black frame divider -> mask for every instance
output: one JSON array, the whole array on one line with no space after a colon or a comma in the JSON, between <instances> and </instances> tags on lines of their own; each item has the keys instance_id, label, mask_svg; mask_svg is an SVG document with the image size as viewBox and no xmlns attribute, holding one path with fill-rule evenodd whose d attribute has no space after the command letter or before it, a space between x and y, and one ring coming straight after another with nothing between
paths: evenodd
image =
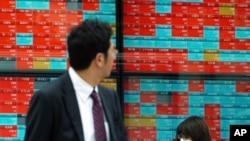
<instances>
[{"instance_id":1,"label":"black frame divider","mask_svg":"<svg viewBox=\"0 0 250 141\"><path fill-rule=\"evenodd\" d=\"M238 74L214 73L216 74L210 73L181 73L175 72L177 73L157 72L124 72L123 77L155 77L160 78L177 79L196 79L196 80L200 79L204 79L209 80L207 79L214 80L250 80L250 74Z\"/></svg>"},{"instance_id":2,"label":"black frame divider","mask_svg":"<svg viewBox=\"0 0 250 141\"><path fill-rule=\"evenodd\" d=\"M117 69L118 73L117 84L117 91L119 95L121 105L122 109L122 113L123 111L124 96L123 83L123 75L124 71L123 66L123 3L122 5L123 1L121 0L116 0L116 44L118 53L117 60Z\"/></svg>"}]
</instances>

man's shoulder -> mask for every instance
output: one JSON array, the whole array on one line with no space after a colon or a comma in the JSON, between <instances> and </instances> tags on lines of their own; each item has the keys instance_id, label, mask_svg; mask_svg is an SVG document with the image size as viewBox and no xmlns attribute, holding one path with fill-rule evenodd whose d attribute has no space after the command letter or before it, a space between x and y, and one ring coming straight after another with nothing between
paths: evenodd
<instances>
[{"instance_id":1,"label":"man's shoulder","mask_svg":"<svg viewBox=\"0 0 250 141\"><path fill-rule=\"evenodd\" d=\"M45 84L38 90L43 91L47 93L54 92L59 92L59 90L63 88L69 84L70 82L70 81L69 77L67 73L65 73L63 74L57 78L56 78Z\"/></svg>"},{"instance_id":2,"label":"man's shoulder","mask_svg":"<svg viewBox=\"0 0 250 141\"><path fill-rule=\"evenodd\" d=\"M98 85L99 90L103 90L116 92L115 91L114 89L101 84Z\"/></svg>"}]
</instances>

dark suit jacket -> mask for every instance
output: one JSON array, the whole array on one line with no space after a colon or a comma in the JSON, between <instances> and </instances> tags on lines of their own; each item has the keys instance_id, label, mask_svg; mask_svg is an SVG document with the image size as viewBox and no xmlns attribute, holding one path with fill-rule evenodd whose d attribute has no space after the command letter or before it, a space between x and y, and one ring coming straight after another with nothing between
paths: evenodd
<instances>
[{"instance_id":1,"label":"dark suit jacket","mask_svg":"<svg viewBox=\"0 0 250 141\"><path fill-rule=\"evenodd\" d=\"M25 141L84 141L83 129L78 105L77 100L73 86L70 78L68 72L56 80L52 82L47 84L34 94L30 102L30 106L28 112L26 120L26 126ZM106 118L109 125L110 137L111 141L128 141L124 125L123 118L120 107L121 107L117 93L113 90L109 88L99 85L98 90L103 107Z\"/></svg>"}]
</instances>

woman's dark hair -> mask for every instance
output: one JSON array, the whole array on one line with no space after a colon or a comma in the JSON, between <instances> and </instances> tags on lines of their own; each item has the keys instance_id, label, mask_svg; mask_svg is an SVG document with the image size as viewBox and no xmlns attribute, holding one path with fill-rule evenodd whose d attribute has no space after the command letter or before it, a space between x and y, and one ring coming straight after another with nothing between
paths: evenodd
<instances>
[{"instance_id":1,"label":"woman's dark hair","mask_svg":"<svg viewBox=\"0 0 250 141\"><path fill-rule=\"evenodd\" d=\"M95 57L97 53L103 53L107 58L107 52L110 46L110 39L112 34L112 30L110 25L108 23L95 19L87 19L72 29L67 38L67 45L69 57L70 65L76 70L82 70L88 68L91 62Z\"/></svg>"},{"instance_id":2,"label":"woman's dark hair","mask_svg":"<svg viewBox=\"0 0 250 141\"><path fill-rule=\"evenodd\" d=\"M179 124L177 128L176 133L178 135L182 134L186 136L191 137L192 141L211 141L211 137L209 129L207 124L203 118L198 116L190 116ZM180 141L178 138L177 141Z\"/></svg>"}]
</instances>

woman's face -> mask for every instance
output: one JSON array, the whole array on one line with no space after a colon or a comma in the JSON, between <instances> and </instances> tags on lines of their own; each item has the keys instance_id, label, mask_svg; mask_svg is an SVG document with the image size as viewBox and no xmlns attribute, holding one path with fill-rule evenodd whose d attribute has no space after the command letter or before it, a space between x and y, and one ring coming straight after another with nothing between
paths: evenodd
<instances>
[{"instance_id":1,"label":"woman's face","mask_svg":"<svg viewBox=\"0 0 250 141\"><path fill-rule=\"evenodd\" d=\"M180 141L192 141L192 139L190 138L180 138Z\"/></svg>"},{"instance_id":2,"label":"woman's face","mask_svg":"<svg viewBox=\"0 0 250 141\"><path fill-rule=\"evenodd\" d=\"M192 141L192 138L189 136L181 134L179 134L178 136L177 134L177 139L180 141Z\"/></svg>"}]
</instances>

